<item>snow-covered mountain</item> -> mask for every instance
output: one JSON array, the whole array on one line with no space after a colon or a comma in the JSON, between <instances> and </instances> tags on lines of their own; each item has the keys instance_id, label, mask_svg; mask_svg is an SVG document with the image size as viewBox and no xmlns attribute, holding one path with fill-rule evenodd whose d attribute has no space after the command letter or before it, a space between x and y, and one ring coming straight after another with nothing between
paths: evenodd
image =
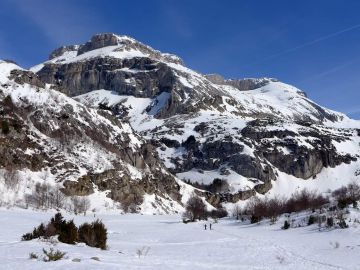
<instances>
[{"instance_id":1,"label":"snow-covered mountain","mask_svg":"<svg viewBox=\"0 0 360 270\"><path fill-rule=\"evenodd\" d=\"M108 111L89 108L56 90L52 86L40 81L37 75L29 71L22 69L14 64L1 61L0 66L0 75L1 130L0 163L3 179L5 183L1 185L2 203L11 203L24 200L24 195L32 192L36 182L45 182L54 185L60 185L62 192L69 196L76 195L82 196L91 195L93 201L100 202L100 207L112 200L119 202L130 207L134 204L138 205L137 210L153 206L155 212L157 207L164 211L172 212L181 209L181 202L180 187L176 180L158 160L156 153L151 145L135 133L129 123L119 120ZM6 185L6 178L10 171L17 186Z\"/></svg>"},{"instance_id":2,"label":"snow-covered mountain","mask_svg":"<svg viewBox=\"0 0 360 270\"><path fill-rule=\"evenodd\" d=\"M1 134L1 152L6 161L0 163L2 168L13 167L22 171L31 170L33 175L47 170L53 181L63 183L65 192L76 195L107 196L116 201L123 203L128 200L139 205L139 209L148 212L181 210L182 204L193 188L180 180L197 187L196 191L215 207L222 203L235 203L258 194L288 194L301 187L308 187L322 191L339 187L352 180L360 180L360 122L350 119L345 115L325 108L310 100L303 91L272 78L228 80L218 75L205 75L187 68L180 58L171 54L162 53L129 37L112 34L94 35L86 44L61 47L52 53L49 60L26 71L10 63L1 63L0 77L1 83L1 98L4 108L11 107L2 114L2 118L20 122L27 135L20 138L28 140L31 147L12 136ZM30 161L41 154L42 164L34 167ZM21 166L11 159L14 150L20 156ZM10 134L17 134L15 128L11 125ZM64 150L64 145L70 145L70 150Z\"/></svg>"}]
</instances>

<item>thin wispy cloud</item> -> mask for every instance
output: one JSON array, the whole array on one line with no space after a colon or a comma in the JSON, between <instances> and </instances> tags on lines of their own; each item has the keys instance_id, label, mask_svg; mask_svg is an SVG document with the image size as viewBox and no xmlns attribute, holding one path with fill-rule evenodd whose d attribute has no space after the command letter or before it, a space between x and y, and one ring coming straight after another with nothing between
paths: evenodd
<instances>
[{"instance_id":1,"label":"thin wispy cloud","mask_svg":"<svg viewBox=\"0 0 360 270\"><path fill-rule=\"evenodd\" d=\"M349 61L342 63L344 64L337 65L331 68L319 73L306 78L298 82L301 82L299 83L306 82L307 82L319 79L338 72L339 71L352 66L354 64L355 64L360 61L360 58L356 58Z\"/></svg>"},{"instance_id":2,"label":"thin wispy cloud","mask_svg":"<svg viewBox=\"0 0 360 270\"><path fill-rule=\"evenodd\" d=\"M357 24L350 27L332 33L327 35L322 36L313 40L296 46L277 53L268 56L247 66L253 66L269 60L271 60L284 55L291 53L316 44L329 39L333 38L350 31L356 30L360 28L360 24Z\"/></svg>"}]
</instances>

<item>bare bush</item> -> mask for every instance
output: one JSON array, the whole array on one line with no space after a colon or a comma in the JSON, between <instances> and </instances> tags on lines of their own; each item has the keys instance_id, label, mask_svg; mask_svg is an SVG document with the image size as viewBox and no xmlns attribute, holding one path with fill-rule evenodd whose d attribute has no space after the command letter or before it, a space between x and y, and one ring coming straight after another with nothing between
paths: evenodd
<instances>
[{"instance_id":1,"label":"bare bush","mask_svg":"<svg viewBox=\"0 0 360 270\"><path fill-rule=\"evenodd\" d=\"M234 218L235 216L236 220L239 220L242 213L242 211L241 207L237 204L236 203L232 210L232 214Z\"/></svg>"},{"instance_id":2,"label":"bare bush","mask_svg":"<svg viewBox=\"0 0 360 270\"><path fill-rule=\"evenodd\" d=\"M105 226L100 220L97 220L93 222L89 224L90 223L85 223L79 226L78 235L78 241L86 243L86 245L93 247L97 247L102 249L106 249L107 248L106 244L107 238L107 230Z\"/></svg>"},{"instance_id":3,"label":"bare bush","mask_svg":"<svg viewBox=\"0 0 360 270\"><path fill-rule=\"evenodd\" d=\"M257 222L261 220L263 218L270 218L271 222L271 223L275 223L277 219L280 214L284 213L285 205L285 201L282 199L278 198L274 198L268 199L269 198L261 199L260 199L256 197L251 200L250 201L247 205L245 211L247 214L252 216L252 220L253 222Z\"/></svg>"},{"instance_id":4,"label":"bare bush","mask_svg":"<svg viewBox=\"0 0 360 270\"><path fill-rule=\"evenodd\" d=\"M353 182L352 182L346 187L348 187L348 191L350 199L354 202L355 201L356 201L360 200L360 187L357 183Z\"/></svg>"},{"instance_id":5,"label":"bare bush","mask_svg":"<svg viewBox=\"0 0 360 270\"><path fill-rule=\"evenodd\" d=\"M36 183L34 188L31 194L26 196L25 199L26 203L37 208L57 208L55 209L63 208L65 203L66 199L65 195L62 193L59 186L52 186L46 183Z\"/></svg>"},{"instance_id":6,"label":"bare bush","mask_svg":"<svg viewBox=\"0 0 360 270\"><path fill-rule=\"evenodd\" d=\"M214 219L216 219L223 218L228 216L228 213L226 209L225 209L221 204L218 208L213 210L208 213L208 217L209 216Z\"/></svg>"},{"instance_id":7,"label":"bare bush","mask_svg":"<svg viewBox=\"0 0 360 270\"><path fill-rule=\"evenodd\" d=\"M128 194L128 195L121 198L121 207L125 213L135 213L138 211L139 207L140 204L143 203L143 196L140 195L136 193L132 194Z\"/></svg>"},{"instance_id":8,"label":"bare bush","mask_svg":"<svg viewBox=\"0 0 360 270\"><path fill-rule=\"evenodd\" d=\"M284 211L288 213L295 212L297 212L310 209L318 209L325 205L325 204L329 202L329 200L321 195L314 191L309 191L305 189L303 189L303 190L299 192L295 192L286 202Z\"/></svg>"},{"instance_id":9,"label":"bare bush","mask_svg":"<svg viewBox=\"0 0 360 270\"><path fill-rule=\"evenodd\" d=\"M60 250L56 250L56 251L52 248L51 247L49 251L44 249L43 250L44 255L43 260L44 261L46 262L55 261L63 259L66 254L65 252L61 252Z\"/></svg>"},{"instance_id":10,"label":"bare bush","mask_svg":"<svg viewBox=\"0 0 360 270\"><path fill-rule=\"evenodd\" d=\"M37 208L46 208L49 203L48 201L49 195L48 193L49 191L50 186L46 184L36 183L35 187L33 190L32 194L28 195L26 198L26 203L33 206Z\"/></svg>"},{"instance_id":11,"label":"bare bush","mask_svg":"<svg viewBox=\"0 0 360 270\"><path fill-rule=\"evenodd\" d=\"M187 202L185 207L185 211L183 215L183 219L186 220L193 222L197 220L206 220L207 218L207 213L206 206L202 199L195 195L192 195Z\"/></svg>"},{"instance_id":12,"label":"bare bush","mask_svg":"<svg viewBox=\"0 0 360 270\"><path fill-rule=\"evenodd\" d=\"M75 214L84 213L82 214L86 215L86 210L87 212L90 208L90 201L87 197L83 196L82 197L78 196L72 196L71 199L73 210Z\"/></svg>"},{"instance_id":13,"label":"bare bush","mask_svg":"<svg viewBox=\"0 0 360 270\"><path fill-rule=\"evenodd\" d=\"M4 183L7 188L11 190L16 190L18 187L20 180L20 176L17 170L11 168L7 168L4 173L3 175L4 179Z\"/></svg>"},{"instance_id":14,"label":"bare bush","mask_svg":"<svg viewBox=\"0 0 360 270\"><path fill-rule=\"evenodd\" d=\"M52 202L52 206L58 209L63 208L66 199L65 194L61 191L59 186L58 186L53 189L53 196L51 196Z\"/></svg>"},{"instance_id":15,"label":"bare bush","mask_svg":"<svg viewBox=\"0 0 360 270\"><path fill-rule=\"evenodd\" d=\"M246 214L251 216L251 222L254 223L259 222L263 218L269 218L272 223L276 222L279 215L286 213L296 212L311 209L316 209L321 208L324 204L328 203L328 199L320 195L315 192L311 192L306 190L302 190L301 192L297 192L293 194L289 199L275 198L267 199L269 198L261 199L255 197L251 199L247 204L244 210Z\"/></svg>"},{"instance_id":16,"label":"bare bush","mask_svg":"<svg viewBox=\"0 0 360 270\"><path fill-rule=\"evenodd\" d=\"M145 257L148 253L150 251L150 247L146 246L142 247L141 249L137 249L136 254L137 254L139 259L140 259L142 255L143 256Z\"/></svg>"},{"instance_id":17,"label":"bare bush","mask_svg":"<svg viewBox=\"0 0 360 270\"><path fill-rule=\"evenodd\" d=\"M337 200L338 204L338 207L343 208L347 207L348 205L353 204L355 208L357 205L357 201L359 201L360 199L360 185L354 182L353 182L345 186L344 186L332 192L333 197Z\"/></svg>"}]
</instances>

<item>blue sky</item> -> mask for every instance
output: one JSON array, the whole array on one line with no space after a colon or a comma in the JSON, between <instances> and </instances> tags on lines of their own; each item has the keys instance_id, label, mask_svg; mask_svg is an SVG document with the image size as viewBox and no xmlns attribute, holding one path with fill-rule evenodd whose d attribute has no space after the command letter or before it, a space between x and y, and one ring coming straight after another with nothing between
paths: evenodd
<instances>
[{"instance_id":1,"label":"blue sky","mask_svg":"<svg viewBox=\"0 0 360 270\"><path fill-rule=\"evenodd\" d=\"M118 1L65 0L59 1L35 0L1 0L0 5L0 58L12 58L24 67L29 67L45 60L52 50L62 45L85 43L94 33L109 32L129 35L161 51L174 53L182 57L188 66L203 73L219 73L229 78L258 77L274 77L298 87L307 92L310 98L327 107L344 112L354 118L360 119L360 18L358 14L360 9L360 1L354 0L262 0L235 1L191 0L174 1L170 0Z\"/></svg>"}]
</instances>

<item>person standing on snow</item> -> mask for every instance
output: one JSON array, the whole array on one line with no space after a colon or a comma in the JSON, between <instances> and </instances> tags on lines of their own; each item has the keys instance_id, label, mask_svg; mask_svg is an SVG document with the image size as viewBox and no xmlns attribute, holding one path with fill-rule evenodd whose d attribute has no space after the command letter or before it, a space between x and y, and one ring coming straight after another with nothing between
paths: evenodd
<instances>
[{"instance_id":1,"label":"person standing on snow","mask_svg":"<svg viewBox=\"0 0 360 270\"><path fill-rule=\"evenodd\" d=\"M209 227L209 229L212 230L212 224L210 222Z\"/></svg>"},{"instance_id":2,"label":"person standing on snow","mask_svg":"<svg viewBox=\"0 0 360 270\"><path fill-rule=\"evenodd\" d=\"M206 230L207 229L207 225L205 223L204 225L204 229Z\"/></svg>"}]
</instances>

